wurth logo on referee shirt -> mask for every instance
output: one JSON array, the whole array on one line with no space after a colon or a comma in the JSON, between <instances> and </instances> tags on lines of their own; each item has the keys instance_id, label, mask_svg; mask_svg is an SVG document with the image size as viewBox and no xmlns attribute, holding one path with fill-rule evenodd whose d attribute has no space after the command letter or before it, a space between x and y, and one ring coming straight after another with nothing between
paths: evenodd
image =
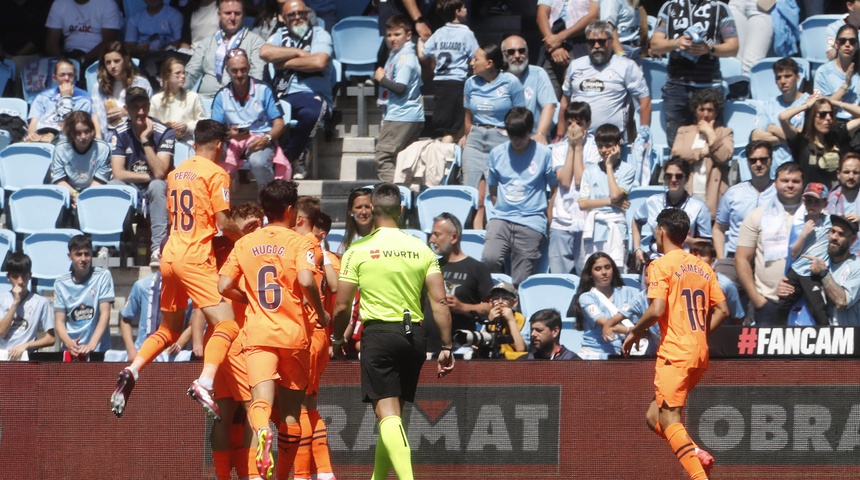
<instances>
[{"instance_id":1,"label":"wurth logo on referee shirt","mask_svg":"<svg viewBox=\"0 0 860 480\"><path fill-rule=\"evenodd\" d=\"M807 355L811 356L830 355L854 355L855 349L855 327L835 327L829 328L807 327L783 327L777 328L761 327L759 328L743 328L738 337L737 347L739 355Z\"/></svg>"}]
</instances>

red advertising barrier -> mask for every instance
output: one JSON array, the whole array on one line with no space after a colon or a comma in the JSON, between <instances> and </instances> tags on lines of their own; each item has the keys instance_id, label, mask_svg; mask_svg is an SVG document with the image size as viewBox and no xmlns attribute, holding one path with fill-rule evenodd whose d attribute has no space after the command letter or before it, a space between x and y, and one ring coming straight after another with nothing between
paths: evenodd
<instances>
[{"instance_id":1,"label":"red advertising barrier","mask_svg":"<svg viewBox=\"0 0 860 480\"><path fill-rule=\"evenodd\" d=\"M404 412L417 478L660 480L687 478L667 444L645 427L644 412L653 395L653 360L589 362L520 362L486 361L458 362L454 375L436 380L434 363L427 363L415 405ZM188 384L199 372L199 364L153 364L143 373L123 418L115 419L108 405L119 364L1 363L0 368L0 479L201 479L214 477L207 438L208 427L201 409L184 394ZM716 457L715 479L860 478L860 360L778 361L723 361L716 361L690 399L686 424L693 438ZM320 411L326 419L335 472L339 479L370 478L376 436L373 410L360 402L358 363L351 362L330 364L319 399Z\"/></svg>"}]
</instances>

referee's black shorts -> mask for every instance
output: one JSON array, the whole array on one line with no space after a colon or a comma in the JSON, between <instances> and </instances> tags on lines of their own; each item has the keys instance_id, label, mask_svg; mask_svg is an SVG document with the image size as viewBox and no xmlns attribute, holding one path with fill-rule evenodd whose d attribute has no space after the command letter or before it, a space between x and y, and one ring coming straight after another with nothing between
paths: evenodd
<instances>
[{"instance_id":1,"label":"referee's black shorts","mask_svg":"<svg viewBox=\"0 0 860 480\"><path fill-rule=\"evenodd\" d=\"M361 354L360 358L363 401L369 402L388 397L397 397L410 402L414 402L420 371L426 359L426 334L424 328L417 323L413 323L411 339L406 336L401 322L371 321L364 322L361 337Z\"/></svg>"}]
</instances>

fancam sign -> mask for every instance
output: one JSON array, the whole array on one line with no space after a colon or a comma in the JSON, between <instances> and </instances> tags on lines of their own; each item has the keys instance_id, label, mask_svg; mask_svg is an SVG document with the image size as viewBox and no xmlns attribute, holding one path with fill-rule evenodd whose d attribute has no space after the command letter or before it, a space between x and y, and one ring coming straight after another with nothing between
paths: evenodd
<instances>
[{"instance_id":1,"label":"fancam sign","mask_svg":"<svg viewBox=\"0 0 860 480\"><path fill-rule=\"evenodd\" d=\"M722 327L714 331L708 339L712 358L787 357L860 357L860 327L846 327L830 326L818 327L811 326L807 327Z\"/></svg>"}]
</instances>

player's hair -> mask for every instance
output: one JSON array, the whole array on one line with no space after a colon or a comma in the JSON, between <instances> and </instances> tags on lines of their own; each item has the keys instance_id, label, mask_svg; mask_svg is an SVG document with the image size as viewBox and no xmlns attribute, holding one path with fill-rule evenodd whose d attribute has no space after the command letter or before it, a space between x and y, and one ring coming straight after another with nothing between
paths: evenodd
<instances>
[{"instance_id":1,"label":"player's hair","mask_svg":"<svg viewBox=\"0 0 860 480\"><path fill-rule=\"evenodd\" d=\"M838 171L841 171L844 163L849 160L855 160L860 161L860 154L859 154L855 152L846 152L840 159Z\"/></svg>"},{"instance_id":2,"label":"player's hair","mask_svg":"<svg viewBox=\"0 0 860 480\"><path fill-rule=\"evenodd\" d=\"M799 75L799 65L795 60L790 57L785 57L776 61L772 66L772 69L775 75L784 70L788 70L792 71L795 75Z\"/></svg>"},{"instance_id":3,"label":"player's hair","mask_svg":"<svg viewBox=\"0 0 860 480\"><path fill-rule=\"evenodd\" d=\"M530 136L534 126L534 117L531 111L524 107L514 107L506 114L504 120L507 133L509 138L520 138Z\"/></svg>"},{"instance_id":4,"label":"player's hair","mask_svg":"<svg viewBox=\"0 0 860 480\"><path fill-rule=\"evenodd\" d=\"M217 121L209 119L199 120L196 126L194 133L194 140L197 145L205 145L217 142L225 142L229 140L229 131L225 125Z\"/></svg>"},{"instance_id":5,"label":"player's hair","mask_svg":"<svg viewBox=\"0 0 860 480\"><path fill-rule=\"evenodd\" d=\"M745 148L745 154L748 159L754 151L760 148L765 148L768 153L768 157L771 157L773 152L773 146L768 141L760 140L755 140L749 142Z\"/></svg>"},{"instance_id":6,"label":"player's hair","mask_svg":"<svg viewBox=\"0 0 860 480\"><path fill-rule=\"evenodd\" d=\"M261 222L264 220L265 214L262 208L259 204L252 202L246 202L231 209L231 217L234 219L258 218Z\"/></svg>"},{"instance_id":7,"label":"player's hair","mask_svg":"<svg viewBox=\"0 0 860 480\"><path fill-rule=\"evenodd\" d=\"M406 17L401 15L394 15L387 20L385 24L386 31L398 29L403 29L407 33L412 33L414 30L413 22Z\"/></svg>"},{"instance_id":8,"label":"player's hair","mask_svg":"<svg viewBox=\"0 0 860 480\"><path fill-rule=\"evenodd\" d=\"M374 209L374 215L381 215L394 220L398 220L401 212L401 197L399 188L393 183L384 182L376 185L374 188L371 201Z\"/></svg>"},{"instance_id":9,"label":"player's hair","mask_svg":"<svg viewBox=\"0 0 860 480\"><path fill-rule=\"evenodd\" d=\"M801 173L801 180L803 180L803 172L799 164L793 162L787 162L781 165L777 169L774 176L775 180L779 178L782 173L789 174L797 172Z\"/></svg>"},{"instance_id":10,"label":"player's hair","mask_svg":"<svg viewBox=\"0 0 860 480\"><path fill-rule=\"evenodd\" d=\"M448 221L455 230L458 240L462 235L462 224L458 218L452 214L448 212L443 212L437 216L433 219L434 223L438 221Z\"/></svg>"},{"instance_id":11,"label":"player's hair","mask_svg":"<svg viewBox=\"0 0 860 480\"><path fill-rule=\"evenodd\" d=\"M487 43L480 46L480 48L484 53L486 59L493 62L493 66L497 71L501 71L505 70L505 65L506 65L502 51L499 45L491 43Z\"/></svg>"},{"instance_id":12,"label":"player's hair","mask_svg":"<svg viewBox=\"0 0 860 480\"><path fill-rule=\"evenodd\" d=\"M713 244L709 241L705 240L700 240L693 243L690 247L690 254L697 256L705 256L713 258L716 258L716 249Z\"/></svg>"},{"instance_id":13,"label":"player's hair","mask_svg":"<svg viewBox=\"0 0 860 480\"><path fill-rule=\"evenodd\" d=\"M62 64L66 64L71 66L76 76L77 74L77 66L69 58L65 57L59 57L56 61L54 65L53 73L56 74L60 65Z\"/></svg>"},{"instance_id":14,"label":"player's hair","mask_svg":"<svg viewBox=\"0 0 860 480\"><path fill-rule=\"evenodd\" d=\"M436 9L440 18L446 22L451 22L456 19L457 11L464 6L463 0L436 0Z\"/></svg>"},{"instance_id":15,"label":"player's hair","mask_svg":"<svg viewBox=\"0 0 860 480\"><path fill-rule=\"evenodd\" d=\"M622 141L623 137L621 130L616 126L612 124L605 124L600 126L595 130L594 137L596 145L601 147L620 145Z\"/></svg>"},{"instance_id":16,"label":"player's hair","mask_svg":"<svg viewBox=\"0 0 860 480\"><path fill-rule=\"evenodd\" d=\"M6 259L4 267L8 275L31 275L32 269L32 262L29 256L21 252L11 252Z\"/></svg>"},{"instance_id":17,"label":"player's hair","mask_svg":"<svg viewBox=\"0 0 860 480\"><path fill-rule=\"evenodd\" d=\"M703 88L695 91L689 101L689 107L694 115L699 106L709 103L713 104L715 111L715 119L721 119L725 99L722 93L722 91L714 88Z\"/></svg>"},{"instance_id":18,"label":"player's hair","mask_svg":"<svg viewBox=\"0 0 860 480\"><path fill-rule=\"evenodd\" d=\"M589 104L585 102L579 102L571 101L565 109L564 116L565 120L580 120L588 124L591 123L592 112Z\"/></svg>"},{"instance_id":19,"label":"player's hair","mask_svg":"<svg viewBox=\"0 0 860 480\"><path fill-rule=\"evenodd\" d=\"M167 89L167 79L170 77L173 67L177 65L182 65L184 70L184 64L177 57L168 57L163 62L160 69L160 74L164 87L162 91L163 93L161 104L165 109L169 104L173 97L183 98L186 91L184 87L180 84L179 91L175 94Z\"/></svg>"},{"instance_id":20,"label":"player's hair","mask_svg":"<svg viewBox=\"0 0 860 480\"><path fill-rule=\"evenodd\" d=\"M270 222L283 221L286 208L295 206L298 196L298 185L296 182L277 179L266 184L259 192L260 204L266 216Z\"/></svg>"},{"instance_id":21,"label":"player's hair","mask_svg":"<svg viewBox=\"0 0 860 480\"><path fill-rule=\"evenodd\" d=\"M323 231L327 234L330 232L332 225L332 220L331 216L324 212L320 211L313 226Z\"/></svg>"},{"instance_id":22,"label":"player's hair","mask_svg":"<svg viewBox=\"0 0 860 480\"><path fill-rule=\"evenodd\" d=\"M92 251L92 242L91 237L82 234L73 236L68 242L68 249L69 253L79 250L86 249Z\"/></svg>"},{"instance_id":23,"label":"player's hair","mask_svg":"<svg viewBox=\"0 0 860 480\"><path fill-rule=\"evenodd\" d=\"M611 39L615 30L613 26L610 22L597 20L593 22L586 26L585 33L586 37L592 34L605 34Z\"/></svg>"},{"instance_id":24,"label":"player's hair","mask_svg":"<svg viewBox=\"0 0 860 480\"><path fill-rule=\"evenodd\" d=\"M320 213L320 201L318 197L304 196L300 196L296 202L296 210L306 215L309 219L311 225L314 225Z\"/></svg>"},{"instance_id":25,"label":"player's hair","mask_svg":"<svg viewBox=\"0 0 860 480\"><path fill-rule=\"evenodd\" d=\"M85 111L77 110L68 114L63 121L62 133L66 136L70 143L72 143L75 136L75 129L78 124L83 124L92 130L95 130L95 126L91 115Z\"/></svg>"},{"instance_id":26,"label":"player's hair","mask_svg":"<svg viewBox=\"0 0 860 480\"><path fill-rule=\"evenodd\" d=\"M689 217L684 210L677 208L666 208L657 216L657 228L662 227L671 241L674 245L681 246L685 240L689 232L690 226L690 222Z\"/></svg>"},{"instance_id":27,"label":"player's hair","mask_svg":"<svg viewBox=\"0 0 860 480\"><path fill-rule=\"evenodd\" d=\"M665 173L670 165L676 166L681 170L683 174L685 179L689 178L690 172L690 164L685 161L681 158L677 156L670 158L664 166L663 170Z\"/></svg>"},{"instance_id":28,"label":"player's hair","mask_svg":"<svg viewBox=\"0 0 860 480\"><path fill-rule=\"evenodd\" d=\"M345 252L352 242L354 237L358 234L358 226L351 211L357 199L361 197L372 196L373 190L370 188L357 188L351 192L348 198L346 221L346 233L342 243Z\"/></svg>"},{"instance_id":29,"label":"player's hair","mask_svg":"<svg viewBox=\"0 0 860 480\"><path fill-rule=\"evenodd\" d=\"M99 59L98 70L98 81L99 89L104 95L111 96L113 93L114 83L115 79L107 71L105 60L106 55L110 53L119 53L123 61L122 72L125 77L124 88L131 88L133 82L138 74L138 70L131 58L130 54L122 42L114 41L107 44L103 49Z\"/></svg>"},{"instance_id":30,"label":"player's hair","mask_svg":"<svg viewBox=\"0 0 860 480\"><path fill-rule=\"evenodd\" d=\"M589 257L586 261L577 290L570 307L568 315L576 318L575 328L579 330L584 330L584 317L579 302L581 294L588 292L594 287L594 280L592 272L593 267L597 260L604 258L609 260L613 270L612 277L610 284L613 288L624 286L620 271L612 258L606 252L596 252Z\"/></svg>"},{"instance_id":31,"label":"player's hair","mask_svg":"<svg viewBox=\"0 0 860 480\"><path fill-rule=\"evenodd\" d=\"M530 319L530 323L544 323L550 330L557 328L561 329L562 325L562 319L559 311L553 308L546 308L538 311L533 314ZM558 337L556 337L556 342L558 342Z\"/></svg>"}]
</instances>

